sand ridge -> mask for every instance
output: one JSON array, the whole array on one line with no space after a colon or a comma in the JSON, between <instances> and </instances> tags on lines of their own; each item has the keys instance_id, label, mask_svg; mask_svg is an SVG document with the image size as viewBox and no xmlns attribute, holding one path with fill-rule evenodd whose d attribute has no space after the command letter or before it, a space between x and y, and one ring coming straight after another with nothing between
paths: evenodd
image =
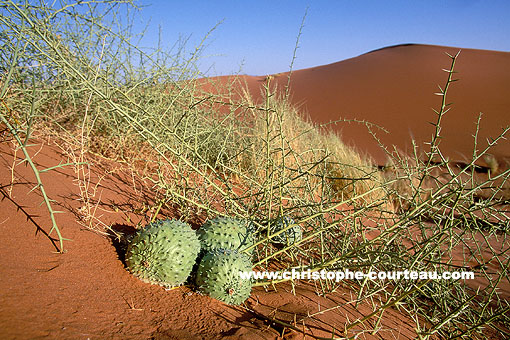
<instances>
[{"instance_id":1,"label":"sand ridge","mask_svg":"<svg viewBox=\"0 0 510 340\"><path fill-rule=\"evenodd\" d=\"M488 138L495 138L501 134L503 128L510 125L510 52L503 52L430 45L406 44L379 49L356 57L331 64L292 71L290 83L290 97L293 104L301 108L302 113L318 124L325 124L342 119L364 121L383 127L388 133L378 129L373 129L384 144L390 148L394 145L400 150L408 153L412 151L412 139L421 148L426 149L434 131L432 124L438 121L433 109L440 109L441 97L434 94L446 83L447 73L442 70L450 68L451 60L445 53L453 55L460 51L455 67L457 82L453 83L448 93L447 100L452 106L443 119L441 149L452 161L464 162L471 158L477 119L481 112L482 117L478 139L478 151L486 147ZM388 158L363 124L344 122L330 125L332 129L341 135L344 142L369 155L380 165L384 165ZM257 76L221 77L215 78L224 84L235 80L240 84L246 83L252 96L261 103L261 87L268 79L283 91L288 81L288 72L267 76ZM499 142L491 151L502 165L510 165L510 140ZM485 165L481 159L480 164Z\"/></svg>"}]
</instances>

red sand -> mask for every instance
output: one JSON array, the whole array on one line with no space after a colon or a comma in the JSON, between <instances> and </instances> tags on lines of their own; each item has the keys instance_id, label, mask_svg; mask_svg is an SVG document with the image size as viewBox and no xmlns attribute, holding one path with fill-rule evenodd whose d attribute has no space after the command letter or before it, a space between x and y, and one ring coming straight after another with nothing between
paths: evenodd
<instances>
[{"instance_id":1,"label":"red sand","mask_svg":"<svg viewBox=\"0 0 510 340\"><path fill-rule=\"evenodd\" d=\"M355 320L371 312L371 307L363 304L356 306L346 302L352 301L352 292L340 287L335 293L320 297L313 286L305 284L296 287L296 295L291 294L289 285L278 285L278 291L255 288L246 304L252 311L237 307L232 307L183 287L168 291L159 286L143 283L126 271L118 253L110 238L93 232L76 222L81 206L75 181L76 175L70 167L44 173L42 179L50 197L58 202L53 206L64 213L57 215L57 221L66 240L64 254L58 254L45 234L51 227L48 211L40 205L41 197L38 191L29 192L34 186L35 179L31 169L23 164L11 169L14 160L11 143L0 140L0 259L0 334L2 339L182 339L281 339L280 335L284 330L286 339L311 339L300 333L266 321L267 316L295 325L306 333L321 336L329 336L332 326L342 329L347 320ZM101 196L96 217L117 230L133 230L138 222L145 223L148 216L125 212L140 211L144 202L150 202L150 187L132 179L121 165L109 162L91 167L92 185L96 185L100 175L106 175L106 168L114 172L99 181L99 193L92 203L97 203L97 197ZM394 310L385 312L381 330L374 336L366 334L359 337L366 339L395 338L410 339L415 337L414 321ZM38 152L34 160L40 169L56 165L67 158L55 146L31 147L33 153ZM340 304L344 307L326 310Z\"/></svg>"},{"instance_id":2,"label":"red sand","mask_svg":"<svg viewBox=\"0 0 510 340\"><path fill-rule=\"evenodd\" d=\"M308 114L313 122L322 124L343 119L363 120L384 127L389 133L374 129L386 146L396 145L401 151L412 151L411 139L416 140L418 146L426 148L423 142L430 142L435 128L428 123L438 120L432 109L440 109L441 97L434 94L438 91L438 84L443 88L448 74L441 70L450 68L451 60L445 53L456 54L460 48L428 45L399 45L378 50L350 59L327 65L293 71L291 78L291 98L293 103L300 106L303 112ZM486 139L490 137L495 138L502 132L502 127L510 126L510 52L462 49L455 66L456 76L459 80L450 87L447 98L453 104L443 120L441 148L444 154L453 161L465 162L473 153L473 136L479 113L483 113L479 137L478 151L487 146ZM343 122L331 127L340 134L346 143L371 156L382 166L388 158L362 124ZM506 140L495 146L491 153L498 158L501 166L510 165L510 141ZM260 98L261 86L268 77L240 76L247 83L251 93L256 98ZM288 72L271 76L271 82L283 89L287 83ZM220 77L221 82L227 82L231 77Z\"/></svg>"}]
</instances>

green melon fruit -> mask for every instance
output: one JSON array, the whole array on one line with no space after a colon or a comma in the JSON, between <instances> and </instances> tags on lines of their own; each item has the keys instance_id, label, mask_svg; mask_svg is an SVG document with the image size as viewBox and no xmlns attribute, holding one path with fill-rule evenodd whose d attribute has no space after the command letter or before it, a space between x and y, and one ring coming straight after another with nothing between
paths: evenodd
<instances>
[{"instance_id":1,"label":"green melon fruit","mask_svg":"<svg viewBox=\"0 0 510 340\"><path fill-rule=\"evenodd\" d=\"M271 222L270 233L274 234L292 225L289 229L271 238L271 242L277 244L287 245L291 245L298 242L302 239L302 230L300 226L296 224L292 218L286 216L275 219Z\"/></svg>"},{"instance_id":2,"label":"green melon fruit","mask_svg":"<svg viewBox=\"0 0 510 340\"><path fill-rule=\"evenodd\" d=\"M200 242L196 233L187 223L175 220L162 220L149 224L135 235L128 246L126 256L126 263L128 268L131 273L143 281L148 283L157 284L167 287L172 287L184 283L190 274L200 251Z\"/></svg>"},{"instance_id":3,"label":"green melon fruit","mask_svg":"<svg viewBox=\"0 0 510 340\"><path fill-rule=\"evenodd\" d=\"M196 278L196 283L200 291L216 299L232 305L238 305L244 302L249 296L251 292L252 284L250 279L241 278L239 271L247 272L251 271L252 263L247 255L239 252L228 249L215 249L204 256L199 265Z\"/></svg>"},{"instance_id":4,"label":"green melon fruit","mask_svg":"<svg viewBox=\"0 0 510 340\"><path fill-rule=\"evenodd\" d=\"M239 251L243 251L254 244L253 232L248 222L243 220L223 217L219 217L206 221L197 232L201 243L202 251L205 253L217 249L229 249Z\"/></svg>"}]
</instances>

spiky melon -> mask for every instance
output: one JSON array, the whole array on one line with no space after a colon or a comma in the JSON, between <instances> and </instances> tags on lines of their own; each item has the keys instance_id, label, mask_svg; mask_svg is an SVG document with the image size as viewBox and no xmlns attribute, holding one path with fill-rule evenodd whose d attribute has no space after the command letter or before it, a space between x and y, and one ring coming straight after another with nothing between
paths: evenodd
<instances>
[{"instance_id":1,"label":"spiky melon","mask_svg":"<svg viewBox=\"0 0 510 340\"><path fill-rule=\"evenodd\" d=\"M128 246L126 254L126 265L131 273L143 281L148 283L157 284L167 287L172 287L184 283L190 274L200 251L200 242L196 233L187 223L175 220L161 220L149 224L135 235Z\"/></svg>"},{"instance_id":2,"label":"spiky melon","mask_svg":"<svg viewBox=\"0 0 510 340\"><path fill-rule=\"evenodd\" d=\"M271 238L271 242L276 243L274 244L290 245L300 241L302 238L302 230L300 226L296 224L294 220L287 216L283 216L285 217L280 217L272 221L270 229L271 234L274 234L278 232L283 230L293 224L293 226L281 233Z\"/></svg>"},{"instance_id":3,"label":"spiky melon","mask_svg":"<svg viewBox=\"0 0 510 340\"><path fill-rule=\"evenodd\" d=\"M248 248L254 244L253 231L252 231L248 221L225 217L219 217L206 221L197 232L200 240L203 253L206 253L215 249L230 249L238 251L242 251Z\"/></svg>"},{"instance_id":4,"label":"spiky melon","mask_svg":"<svg viewBox=\"0 0 510 340\"><path fill-rule=\"evenodd\" d=\"M250 296L252 285L251 279L242 278L239 273L240 271L247 272L251 271L252 264L249 257L245 254L229 249L215 249L205 255L201 261L198 268L196 278L196 283L200 291L214 298L229 304L238 305L244 302Z\"/></svg>"}]
</instances>

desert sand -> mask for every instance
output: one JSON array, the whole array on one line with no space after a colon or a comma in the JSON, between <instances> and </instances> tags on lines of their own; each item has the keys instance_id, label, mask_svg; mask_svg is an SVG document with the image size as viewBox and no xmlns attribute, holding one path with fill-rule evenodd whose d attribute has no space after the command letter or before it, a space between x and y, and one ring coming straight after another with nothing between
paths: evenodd
<instances>
[{"instance_id":1,"label":"desert sand","mask_svg":"<svg viewBox=\"0 0 510 340\"><path fill-rule=\"evenodd\" d=\"M285 334L285 339L310 339L309 335L330 336L333 326L340 327L348 320L354 320L370 313L372 308L364 303L356 307L350 302L352 293L346 289L340 289L334 294L318 296L313 285L304 284L297 287L295 296L288 285L279 285L277 289L254 288L246 304L248 309L238 306L230 306L182 286L169 291L160 286L147 284L137 279L126 270L123 258L125 249L112 237L99 234L85 227L83 221L83 202L79 200L79 191L74 170L70 167L44 174L43 179L50 197L58 201L55 208L64 213L58 214L58 222L66 241L64 254L57 253L55 238L46 236L51 224L47 209L40 204L42 198L37 191L29 193L36 183L30 168L23 165L12 167L15 158L11 143L2 138L0 143L0 257L4 263L0 268L0 327L2 339L248 339L281 339L280 334ZM96 217L114 230L124 233L135 232L135 225L148 223L142 204L150 195L150 186L132 178L129 171L119 164L98 162L91 170L91 184L98 187L100 194L88 202L97 207ZM413 320L402 316L397 310L389 310L383 323L384 327L376 336L365 335L365 339L379 339L384 333L387 338L411 339L415 337ZM32 149L37 166L43 168L57 165L67 156L56 146L40 140L40 146ZM299 332L268 321L267 315L297 327ZM105 170L113 171L104 178ZM330 308L342 304L345 308ZM125 214L126 210L138 212Z\"/></svg>"},{"instance_id":2,"label":"desert sand","mask_svg":"<svg viewBox=\"0 0 510 340\"><path fill-rule=\"evenodd\" d=\"M448 92L447 102L452 104L442 121L442 133L441 150L452 162L465 162L472 157L477 119L482 113L477 149L481 152L487 145L487 139L499 137L503 128L510 125L510 52L502 52L430 45L407 44L379 49L354 58L327 65L292 71L290 83L290 97L293 104L298 106L305 115L318 124L325 124L341 120L365 121L383 127L387 132L375 127L371 128L390 151L393 146L406 153L412 152L412 140L423 150L427 150L426 142L431 140L437 116L432 109L440 110L441 97L434 94L445 84L448 74L442 70L450 68L451 60L446 54L454 55L460 51L455 66L455 78L460 80L452 84ZM374 159L377 164L384 166L389 159L363 124L352 122L340 122L328 126L341 135L344 142ZM288 82L288 72L266 76L218 77L220 83L245 83L255 100L261 101L262 86L268 79L283 92ZM510 164L510 141L506 140L499 143L491 150L502 166ZM481 159L479 165L487 165Z\"/></svg>"}]
</instances>

